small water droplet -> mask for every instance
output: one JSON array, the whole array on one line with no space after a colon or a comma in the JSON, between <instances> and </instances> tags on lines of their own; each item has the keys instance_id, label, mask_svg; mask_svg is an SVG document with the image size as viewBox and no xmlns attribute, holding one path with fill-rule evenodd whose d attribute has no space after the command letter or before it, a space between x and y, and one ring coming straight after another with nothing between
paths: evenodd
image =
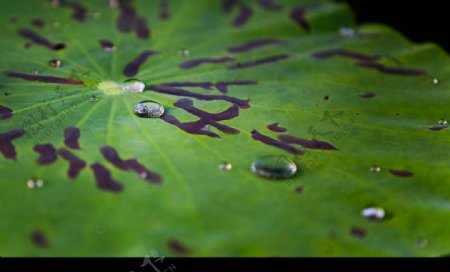
<instances>
[{"instance_id":1,"label":"small water droplet","mask_svg":"<svg viewBox=\"0 0 450 272\"><path fill-rule=\"evenodd\" d=\"M61 65L61 61L56 59L51 59L53 60L50 60L48 64L52 67L57 68L59 68Z\"/></svg>"},{"instance_id":2,"label":"small water droplet","mask_svg":"<svg viewBox=\"0 0 450 272\"><path fill-rule=\"evenodd\" d=\"M102 16L103 15L99 12L95 12L92 14L92 18L95 20L99 20Z\"/></svg>"},{"instance_id":3,"label":"small water droplet","mask_svg":"<svg viewBox=\"0 0 450 272\"><path fill-rule=\"evenodd\" d=\"M56 21L52 23L52 27L55 29L61 28L59 27L61 26L60 22Z\"/></svg>"},{"instance_id":4,"label":"small water droplet","mask_svg":"<svg viewBox=\"0 0 450 272\"><path fill-rule=\"evenodd\" d=\"M123 90L126 92L131 93L141 93L143 92L145 88L145 84L142 82L136 79L128 79L121 85Z\"/></svg>"},{"instance_id":5,"label":"small water droplet","mask_svg":"<svg viewBox=\"0 0 450 272\"><path fill-rule=\"evenodd\" d=\"M232 169L232 164L229 162L221 162L223 163L219 164L219 169L222 170L228 171Z\"/></svg>"},{"instance_id":6,"label":"small water droplet","mask_svg":"<svg viewBox=\"0 0 450 272\"><path fill-rule=\"evenodd\" d=\"M295 175L297 171L297 165L292 161L285 156L268 155L270 156L264 156L254 161L251 166L251 170L256 174L263 177L271 179L286 179L291 177Z\"/></svg>"},{"instance_id":7,"label":"small water droplet","mask_svg":"<svg viewBox=\"0 0 450 272\"><path fill-rule=\"evenodd\" d=\"M446 126L448 124L447 120L442 119L438 121L438 124L441 125Z\"/></svg>"},{"instance_id":8,"label":"small water droplet","mask_svg":"<svg viewBox=\"0 0 450 272\"><path fill-rule=\"evenodd\" d=\"M165 109L162 105L154 101L146 100L148 101L143 101L137 104L134 109L134 112L136 116L146 118L157 118L161 117L164 113Z\"/></svg>"},{"instance_id":9,"label":"small water droplet","mask_svg":"<svg viewBox=\"0 0 450 272\"><path fill-rule=\"evenodd\" d=\"M433 78L431 81L431 82L433 85L437 85L439 82L439 81L437 78Z\"/></svg>"},{"instance_id":10,"label":"small water droplet","mask_svg":"<svg viewBox=\"0 0 450 272\"><path fill-rule=\"evenodd\" d=\"M178 55L182 57L186 57L190 55L190 51L187 49L183 48L178 51Z\"/></svg>"},{"instance_id":11,"label":"small water droplet","mask_svg":"<svg viewBox=\"0 0 450 272\"><path fill-rule=\"evenodd\" d=\"M361 211L361 215L366 218L374 220L381 220L385 218L385 211L383 208L377 207L367 207Z\"/></svg>"},{"instance_id":12,"label":"small water droplet","mask_svg":"<svg viewBox=\"0 0 450 272\"><path fill-rule=\"evenodd\" d=\"M51 0L50 2L50 6L53 8L58 8L60 5L60 1L58 0Z\"/></svg>"},{"instance_id":13,"label":"small water droplet","mask_svg":"<svg viewBox=\"0 0 450 272\"><path fill-rule=\"evenodd\" d=\"M39 71L35 69L34 68L31 72L31 74L35 75L39 74Z\"/></svg>"},{"instance_id":14,"label":"small water droplet","mask_svg":"<svg viewBox=\"0 0 450 272\"><path fill-rule=\"evenodd\" d=\"M93 102L97 102L99 99L94 95L93 94L90 98L90 101Z\"/></svg>"},{"instance_id":15,"label":"small water droplet","mask_svg":"<svg viewBox=\"0 0 450 272\"><path fill-rule=\"evenodd\" d=\"M423 248L427 246L428 244L428 240L425 238L420 238L419 240L418 238L417 245L419 248Z\"/></svg>"},{"instance_id":16,"label":"small water droplet","mask_svg":"<svg viewBox=\"0 0 450 272\"><path fill-rule=\"evenodd\" d=\"M110 8L114 8L118 7L119 3L119 1L117 0L109 0L109 6Z\"/></svg>"},{"instance_id":17,"label":"small water droplet","mask_svg":"<svg viewBox=\"0 0 450 272\"><path fill-rule=\"evenodd\" d=\"M381 168L379 166L375 165L373 165L370 169L371 172L377 173L381 171Z\"/></svg>"},{"instance_id":18,"label":"small water droplet","mask_svg":"<svg viewBox=\"0 0 450 272\"><path fill-rule=\"evenodd\" d=\"M355 35L355 30L352 28L347 27L343 27L339 29L340 36L345 37L354 37Z\"/></svg>"},{"instance_id":19,"label":"small water droplet","mask_svg":"<svg viewBox=\"0 0 450 272\"><path fill-rule=\"evenodd\" d=\"M41 188L45 185L44 184L43 180L39 179L32 178L27 181L27 187L31 189Z\"/></svg>"}]
</instances>

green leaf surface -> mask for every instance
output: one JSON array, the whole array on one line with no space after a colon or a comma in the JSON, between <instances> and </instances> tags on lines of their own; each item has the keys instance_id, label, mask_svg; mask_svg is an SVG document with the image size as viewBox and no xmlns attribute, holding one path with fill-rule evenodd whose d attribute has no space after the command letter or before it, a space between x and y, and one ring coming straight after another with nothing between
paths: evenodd
<instances>
[{"instance_id":1,"label":"green leaf surface","mask_svg":"<svg viewBox=\"0 0 450 272\"><path fill-rule=\"evenodd\" d=\"M226 12L222 1L126 1L110 6L107 1L79 1L82 8L73 1L4 1L0 5L0 106L1 150L10 152L13 144L17 157L0 156L0 256L144 256L156 251L163 256L442 256L450 251L450 184L448 128L437 121L448 117L450 62L447 54L435 44L414 45L389 27L375 24L355 26L352 12L344 5L326 1L241 1ZM252 162L268 154L288 158L297 163L298 171L293 178L282 180L264 179L251 171ZM33 150L36 144L49 144L67 150L87 163L75 179L68 176L68 163L60 153L54 163L38 164L39 153ZM119 169L100 153L103 146L112 146L123 160L137 158L141 164L161 177L163 183L147 182L131 169ZM187 97L154 91L164 83L210 82L209 89L198 87L178 87L196 96L221 99L204 100L188 97L195 108L189 112L173 103ZM143 62L135 76L148 87L143 93L125 93L116 85L131 77L124 74L124 68L146 50L157 51ZM338 150L313 149L293 143L284 143L295 154L252 138L261 134L277 142L291 136L330 144ZM199 120L194 111L219 113L231 108L240 115L215 122L211 114L202 125L187 132L168 122L167 115L184 123ZM165 107L165 118L139 118L133 113L134 106L144 100L157 101ZM110 171L111 177L123 187L120 192L101 190L93 170L100 165ZM19 78L13 72L36 76L80 79L81 85L57 84ZM73 126L80 130L79 150L64 144L64 130ZM53 50L22 34L25 28L53 43L65 43L65 49ZM179 65L196 58L230 58L224 63L205 63L186 70ZM370 220L361 214L366 207L382 207L386 213L382 220ZM273 41L244 52L229 49L256 40ZM131 17L132 31L125 32L119 30L121 13ZM252 81L246 85L228 85L228 93L220 93L217 82ZM24 135L7 143L5 134L16 129L23 129ZM98 42L103 39L113 42L116 49L108 53ZM31 179L44 181L41 188L28 189L27 182ZM235 106L232 99L249 100L249 108ZM237 28L232 22L240 21L249 9L252 16ZM267 126L275 122L288 131L273 132ZM142 24L150 29L149 38L139 37ZM48 64L53 58L62 64L56 68ZM231 170L223 170L223 161L232 164ZM274 56L282 56L278 61L263 63ZM400 169L406 177L394 175Z\"/></svg>"}]
</instances>

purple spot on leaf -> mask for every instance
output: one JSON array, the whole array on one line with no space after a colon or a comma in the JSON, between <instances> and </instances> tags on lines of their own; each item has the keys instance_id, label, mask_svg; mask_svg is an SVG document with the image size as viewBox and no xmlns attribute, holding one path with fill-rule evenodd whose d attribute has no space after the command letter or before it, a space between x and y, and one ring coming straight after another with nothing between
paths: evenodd
<instances>
[{"instance_id":1,"label":"purple spot on leaf","mask_svg":"<svg viewBox=\"0 0 450 272\"><path fill-rule=\"evenodd\" d=\"M303 191L303 187L302 186L298 186L295 188L295 192L298 193L302 193Z\"/></svg>"},{"instance_id":2,"label":"purple spot on leaf","mask_svg":"<svg viewBox=\"0 0 450 272\"><path fill-rule=\"evenodd\" d=\"M162 183L163 178L159 175L156 173L149 170L136 159L130 159L126 161L126 163L127 167L132 170L145 180L151 183L159 184Z\"/></svg>"},{"instance_id":3,"label":"purple spot on leaf","mask_svg":"<svg viewBox=\"0 0 450 272\"><path fill-rule=\"evenodd\" d=\"M41 45L48 48L52 50L60 50L65 48L66 47L64 44L60 43L54 43L41 36L32 30L23 28L25 29L20 29L18 32L21 36L35 43L36 44Z\"/></svg>"},{"instance_id":4,"label":"purple spot on leaf","mask_svg":"<svg viewBox=\"0 0 450 272\"><path fill-rule=\"evenodd\" d=\"M164 83L160 84L160 86L175 87L199 87L205 89L211 90L214 85L213 83L209 82L170 82L168 83Z\"/></svg>"},{"instance_id":5,"label":"purple spot on leaf","mask_svg":"<svg viewBox=\"0 0 450 272\"><path fill-rule=\"evenodd\" d=\"M174 239L172 239L168 241L168 245L169 249L178 254L187 254L191 252L191 250L185 245L179 241Z\"/></svg>"},{"instance_id":6,"label":"purple spot on leaf","mask_svg":"<svg viewBox=\"0 0 450 272\"><path fill-rule=\"evenodd\" d=\"M393 175L404 178L407 178L413 176L413 173L407 170L401 170L389 169L389 172Z\"/></svg>"},{"instance_id":7,"label":"purple spot on leaf","mask_svg":"<svg viewBox=\"0 0 450 272\"><path fill-rule=\"evenodd\" d=\"M298 6L293 9L290 14L290 18L296 22L300 27L306 31L310 31L310 26L307 20L305 15L307 11L307 8L304 6Z\"/></svg>"},{"instance_id":8,"label":"purple spot on leaf","mask_svg":"<svg viewBox=\"0 0 450 272\"><path fill-rule=\"evenodd\" d=\"M252 67L269 63L273 63L277 62L281 60L287 59L290 56L287 54L280 54L278 55L272 56L260 59L257 59L257 60L244 63L238 63L234 65L228 67L228 69L232 70L237 69L248 68Z\"/></svg>"},{"instance_id":9,"label":"purple spot on leaf","mask_svg":"<svg viewBox=\"0 0 450 272\"><path fill-rule=\"evenodd\" d=\"M148 39L150 36L150 30L147 25L147 21L143 18L142 17L138 17L136 20L136 27L137 37L140 39Z\"/></svg>"},{"instance_id":10,"label":"purple spot on leaf","mask_svg":"<svg viewBox=\"0 0 450 272\"><path fill-rule=\"evenodd\" d=\"M428 127L428 129L434 131L438 131L446 129L448 126L446 125L435 125L437 126Z\"/></svg>"},{"instance_id":11,"label":"purple spot on leaf","mask_svg":"<svg viewBox=\"0 0 450 272\"><path fill-rule=\"evenodd\" d=\"M66 78L62 78L50 76L44 76L31 74L27 74L18 72L8 71L4 71L4 74L10 77L20 78L21 79L31 81L37 81L47 83L61 84L76 85L83 85L82 81L78 79Z\"/></svg>"},{"instance_id":12,"label":"purple spot on leaf","mask_svg":"<svg viewBox=\"0 0 450 272\"><path fill-rule=\"evenodd\" d=\"M33 244L38 247L41 248L48 248L50 244L48 240L44 234L39 230L34 230L31 234L30 238Z\"/></svg>"},{"instance_id":13,"label":"purple spot on leaf","mask_svg":"<svg viewBox=\"0 0 450 272\"><path fill-rule=\"evenodd\" d=\"M203 119L193 122L188 122L184 123L180 122L177 118L169 114L165 114L160 118L164 121L172 125L176 126L187 133L199 135L204 135L215 138L219 138L221 137L217 134L205 129L205 126L208 124L206 120L201 120Z\"/></svg>"},{"instance_id":14,"label":"purple spot on leaf","mask_svg":"<svg viewBox=\"0 0 450 272\"><path fill-rule=\"evenodd\" d=\"M64 138L65 138L64 142L67 147L74 149L80 149L80 147L78 141L80 137L80 131L78 128L74 127L67 127L64 131Z\"/></svg>"},{"instance_id":15,"label":"purple spot on leaf","mask_svg":"<svg viewBox=\"0 0 450 272\"><path fill-rule=\"evenodd\" d=\"M135 27L136 18L137 14L135 10L131 5L131 1L127 0L119 0L119 7L120 13L117 22L117 27L119 31L124 32L131 32Z\"/></svg>"},{"instance_id":16,"label":"purple spot on leaf","mask_svg":"<svg viewBox=\"0 0 450 272\"><path fill-rule=\"evenodd\" d=\"M333 57L337 56L354 59L364 62L373 61L377 60L381 58L380 56L373 56L357 52L341 49L334 49L332 50L327 50L314 53L313 56L320 59L324 59Z\"/></svg>"},{"instance_id":17,"label":"purple spot on leaf","mask_svg":"<svg viewBox=\"0 0 450 272\"><path fill-rule=\"evenodd\" d=\"M148 87L150 90L161 93L178 96L189 97L194 98L200 100L204 100L208 101L217 100L227 101L237 105L241 108L250 108L249 99L245 100L238 99L230 96L222 95L208 95L195 93L179 88L173 87L152 85Z\"/></svg>"},{"instance_id":18,"label":"purple spot on leaf","mask_svg":"<svg viewBox=\"0 0 450 272\"><path fill-rule=\"evenodd\" d=\"M278 123L274 123L267 125L267 128L272 131L277 132L283 132L287 131L287 129L279 126Z\"/></svg>"},{"instance_id":19,"label":"purple spot on leaf","mask_svg":"<svg viewBox=\"0 0 450 272\"><path fill-rule=\"evenodd\" d=\"M352 227L350 230L350 235L351 235L359 239L364 239L367 235L367 231L365 229L357 227Z\"/></svg>"},{"instance_id":20,"label":"purple spot on leaf","mask_svg":"<svg viewBox=\"0 0 450 272\"><path fill-rule=\"evenodd\" d=\"M309 149L331 150L339 150L331 144L327 142L316 140L310 140L304 139L289 135L279 135L278 137L282 142L290 144L297 144Z\"/></svg>"},{"instance_id":21,"label":"purple spot on leaf","mask_svg":"<svg viewBox=\"0 0 450 272\"><path fill-rule=\"evenodd\" d=\"M204 64L216 64L225 63L234 60L233 58L229 57L222 57L220 58L203 58L195 59L184 62L179 65L180 68L185 69L190 69L198 66Z\"/></svg>"},{"instance_id":22,"label":"purple spot on leaf","mask_svg":"<svg viewBox=\"0 0 450 272\"><path fill-rule=\"evenodd\" d=\"M13 115L13 110L5 106L0 105L0 120L8 119L12 117Z\"/></svg>"},{"instance_id":23,"label":"purple spot on leaf","mask_svg":"<svg viewBox=\"0 0 450 272\"><path fill-rule=\"evenodd\" d=\"M259 39L255 40L252 40L245 43L237 46L233 46L228 48L228 51L232 53L240 53L250 51L257 48L266 46L271 45L283 43L282 41L275 39Z\"/></svg>"},{"instance_id":24,"label":"purple spot on leaf","mask_svg":"<svg viewBox=\"0 0 450 272\"><path fill-rule=\"evenodd\" d=\"M56 161L57 157L56 150L52 144L38 144L34 146L33 150L38 153L39 153L40 157L37 159L38 164L45 165L50 164Z\"/></svg>"},{"instance_id":25,"label":"purple spot on leaf","mask_svg":"<svg viewBox=\"0 0 450 272\"><path fill-rule=\"evenodd\" d=\"M67 174L69 178L73 179L77 177L82 170L86 167L86 162L83 160L79 158L68 150L63 148L58 149L58 154L65 160L69 162L69 168Z\"/></svg>"},{"instance_id":26,"label":"purple spot on leaf","mask_svg":"<svg viewBox=\"0 0 450 272\"><path fill-rule=\"evenodd\" d=\"M250 6L244 4L240 4L239 7L239 14L235 17L233 21L233 25L236 27L243 27L248 21L251 17L253 13L253 12Z\"/></svg>"},{"instance_id":27,"label":"purple spot on leaf","mask_svg":"<svg viewBox=\"0 0 450 272\"><path fill-rule=\"evenodd\" d=\"M239 1L237 0L223 0L222 3L222 8L225 13L230 13L233 8L238 5Z\"/></svg>"},{"instance_id":28,"label":"purple spot on leaf","mask_svg":"<svg viewBox=\"0 0 450 272\"><path fill-rule=\"evenodd\" d=\"M373 69L377 70L382 73L395 75L408 76L415 76L422 75L426 74L426 71L421 69L417 69L398 67L391 67L383 65L378 63L370 62L359 62L355 65L365 68Z\"/></svg>"},{"instance_id":29,"label":"purple spot on leaf","mask_svg":"<svg viewBox=\"0 0 450 272\"><path fill-rule=\"evenodd\" d=\"M66 0L61 0L62 7L63 6L68 7L72 9L73 10L72 17L74 19L80 22L82 22L86 20L87 14L87 8L81 4L76 2L70 2Z\"/></svg>"},{"instance_id":30,"label":"purple spot on leaf","mask_svg":"<svg viewBox=\"0 0 450 272\"><path fill-rule=\"evenodd\" d=\"M157 53L156 51L148 50L146 50L137 56L136 58L126 65L123 72L125 76L130 77L131 77L135 76L138 72L140 67L148 58L149 57Z\"/></svg>"},{"instance_id":31,"label":"purple spot on leaf","mask_svg":"<svg viewBox=\"0 0 450 272\"><path fill-rule=\"evenodd\" d=\"M284 150L290 153L295 154L301 155L305 152L292 146L286 143L276 140L258 132L259 131L253 130L251 133L253 139L261 142Z\"/></svg>"},{"instance_id":32,"label":"purple spot on leaf","mask_svg":"<svg viewBox=\"0 0 450 272\"><path fill-rule=\"evenodd\" d=\"M95 176L96 182L97 187L102 190L113 192L117 193L122 191L123 189L123 185L112 179L110 171L104 166L97 162L93 164L92 163L91 168Z\"/></svg>"},{"instance_id":33,"label":"purple spot on leaf","mask_svg":"<svg viewBox=\"0 0 450 272\"><path fill-rule=\"evenodd\" d=\"M215 86L219 91L223 93L227 93L228 91L228 87L232 85L253 85L258 83L255 81L246 80L242 80L240 81L231 81L217 82L215 85Z\"/></svg>"},{"instance_id":34,"label":"purple spot on leaf","mask_svg":"<svg viewBox=\"0 0 450 272\"><path fill-rule=\"evenodd\" d=\"M128 168L128 166L126 162L121 158L120 157L117 152L113 147L109 146L104 146L100 148L100 151L106 160L108 161L116 167L123 170L127 170Z\"/></svg>"},{"instance_id":35,"label":"purple spot on leaf","mask_svg":"<svg viewBox=\"0 0 450 272\"><path fill-rule=\"evenodd\" d=\"M280 4L277 4L272 1L274 0L258 0L259 5L263 8L267 10L276 11L280 10L284 7Z\"/></svg>"},{"instance_id":36,"label":"purple spot on leaf","mask_svg":"<svg viewBox=\"0 0 450 272\"><path fill-rule=\"evenodd\" d=\"M41 28L45 26L45 22L41 19L33 19L32 22L33 25L39 28Z\"/></svg>"},{"instance_id":37,"label":"purple spot on leaf","mask_svg":"<svg viewBox=\"0 0 450 272\"><path fill-rule=\"evenodd\" d=\"M0 152L5 157L3 158L15 160L16 158L16 151L14 146L12 143L12 141L23 136L25 133L23 129L14 129L2 134L1 132L0 137Z\"/></svg>"},{"instance_id":38,"label":"purple spot on leaf","mask_svg":"<svg viewBox=\"0 0 450 272\"><path fill-rule=\"evenodd\" d=\"M371 92L367 92L362 94L361 93L360 97L370 99L368 98L373 98L377 95L375 93Z\"/></svg>"}]
</instances>

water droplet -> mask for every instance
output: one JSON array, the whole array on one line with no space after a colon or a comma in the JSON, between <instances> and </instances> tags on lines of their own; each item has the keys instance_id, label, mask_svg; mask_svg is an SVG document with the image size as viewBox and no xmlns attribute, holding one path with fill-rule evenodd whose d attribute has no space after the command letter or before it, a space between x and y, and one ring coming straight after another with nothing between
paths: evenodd
<instances>
[{"instance_id":1,"label":"water droplet","mask_svg":"<svg viewBox=\"0 0 450 272\"><path fill-rule=\"evenodd\" d=\"M114 8L118 7L119 3L119 1L117 0L109 0L109 6L110 8Z\"/></svg>"},{"instance_id":2,"label":"water droplet","mask_svg":"<svg viewBox=\"0 0 450 272\"><path fill-rule=\"evenodd\" d=\"M145 84L142 82L136 79L128 79L121 85L123 90L126 92L131 93L141 93L143 92L145 88Z\"/></svg>"},{"instance_id":3,"label":"water droplet","mask_svg":"<svg viewBox=\"0 0 450 272\"><path fill-rule=\"evenodd\" d=\"M95 20L99 20L102 16L103 15L99 12L95 12L92 14L92 18Z\"/></svg>"},{"instance_id":4,"label":"water droplet","mask_svg":"<svg viewBox=\"0 0 450 272\"><path fill-rule=\"evenodd\" d=\"M431 81L431 82L433 85L437 85L439 82L439 81L437 78L433 78Z\"/></svg>"},{"instance_id":5,"label":"water droplet","mask_svg":"<svg viewBox=\"0 0 450 272\"><path fill-rule=\"evenodd\" d=\"M178 51L178 55L182 57L186 57L190 55L190 51L187 49L183 48Z\"/></svg>"},{"instance_id":6,"label":"water droplet","mask_svg":"<svg viewBox=\"0 0 450 272\"><path fill-rule=\"evenodd\" d=\"M251 170L256 174L263 177L271 179L286 179L291 177L295 175L297 171L297 165L292 161L285 156L268 155L270 156L264 156L254 161L251 166Z\"/></svg>"},{"instance_id":7,"label":"water droplet","mask_svg":"<svg viewBox=\"0 0 450 272\"><path fill-rule=\"evenodd\" d=\"M93 102L97 102L99 99L94 95L93 94L90 98L90 101Z\"/></svg>"},{"instance_id":8,"label":"water droplet","mask_svg":"<svg viewBox=\"0 0 450 272\"><path fill-rule=\"evenodd\" d=\"M43 180L39 179L35 179L33 178L27 181L27 187L31 189L41 188L45 185L44 184Z\"/></svg>"},{"instance_id":9,"label":"water droplet","mask_svg":"<svg viewBox=\"0 0 450 272\"><path fill-rule=\"evenodd\" d=\"M448 124L447 120L442 119L438 121L438 124L441 125L446 126Z\"/></svg>"},{"instance_id":10,"label":"water droplet","mask_svg":"<svg viewBox=\"0 0 450 272\"><path fill-rule=\"evenodd\" d=\"M229 162L221 162L223 163L219 164L219 169L222 170L228 171L232 169L232 164Z\"/></svg>"},{"instance_id":11,"label":"water droplet","mask_svg":"<svg viewBox=\"0 0 450 272\"><path fill-rule=\"evenodd\" d=\"M53 8L58 8L60 5L60 1L58 0L51 0L50 2L50 6Z\"/></svg>"},{"instance_id":12,"label":"water droplet","mask_svg":"<svg viewBox=\"0 0 450 272\"><path fill-rule=\"evenodd\" d=\"M57 68L59 68L61 65L61 61L56 59L52 59L54 60L50 60L48 64L52 67Z\"/></svg>"},{"instance_id":13,"label":"water droplet","mask_svg":"<svg viewBox=\"0 0 450 272\"><path fill-rule=\"evenodd\" d=\"M355 30L352 28L347 27L343 27L339 29L340 36L345 37L354 37L355 35Z\"/></svg>"},{"instance_id":14,"label":"water droplet","mask_svg":"<svg viewBox=\"0 0 450 272\"><path fill-rule=\"evenodd\" d=\"M31 72L31 74L35 75L39 74L39 71L35 69L34 68Z\"/></svg>"},{"instance_id":15,"label":"water droplet","mask_svg":"<svg viewBox=\"0 0 450 272\"><path fill-rule=\"evenodd\" d=\"M160 104L154 101L146 100L148 101L143 101L139 103L135 106L134 111L135 115L145 118L157 118L161 117L164 113L164 107Z\"/></svg>"},{"instance_id":16,"label":"water droplet","mask_svg":"<svg viewBox=\"0 0 450 272\"><path fill-rule=\"evenodd\" d=\"M417 245L419 248L423 248L427 246L428 244L428 240L425 238L420 238L419 240L418 238Z\"/></svg>"},{"instance_id":17,"label":"water droplet","mask_svg":"<svg viewBox=\"0 0 450 272\"><path fill-rule=\"evenodd\" d=\"M381 171L381 168L379 166L375 165L373 165L370 170L372 172L377 173Z\"/></svg>"},{"instance_id":18,"label":"water droplet","mask_svg":"<svg viewBox=\"0 0 450 272\"><path fill-rule=\"evenodd\" d=\"M361 215L366 218L374 220L379 220L384 219L385 215L385 211L383 208L377 207L367 207L361 211Z\"/></svg>"},{"instance_id":19,"label":"water droplet","mask_svg":"<svg viewBox=\"0 0 450 272\"><path fill-rule=\"evenodd\" d=\"M55 29L61 28L59 27L61 26L60 22L56 21L52 23L52 27Z\"/></svg>"}]
</instances>

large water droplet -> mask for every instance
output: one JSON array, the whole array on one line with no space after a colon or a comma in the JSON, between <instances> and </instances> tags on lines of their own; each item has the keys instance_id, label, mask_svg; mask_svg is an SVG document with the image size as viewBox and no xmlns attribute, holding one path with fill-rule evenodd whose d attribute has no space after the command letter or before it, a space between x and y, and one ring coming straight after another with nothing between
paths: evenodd
<instances>
[{"instance_id":1,"label":"large water droplet","mask_svg":"<svg viewBox=\"0 0 450 272\"><path fill-rule=\"evenodd\" d=\"M253 162L251 166L251 170L256 174L263 177L271 179L286 179L291 177L295 175L297 171L297 165L292 161L285 156L270 155L259 158Z\"/></svg>"},{"instance_id":2,"label":"large water droplet","mask_svg":"<svg viewBox=\"0 0 450 272\"><path fill-rule=\"evenodd\" d=\"M97 102L99 99L94 95L93 94L90 98L90 101L93 102Z\"/></svg>"},{"instance_id":3,"label":"large water droplet","mask_svg":"<svg viewBox=\"0 0 450 272\"><path fill-rule=\"evenodd\" d=\"M367 207L361 211L361 215L366 218L374 220L380 220L384 219L385 215L385 211L383 208L377 207Z\"/></svg>"},{"instance_id":4,"label":"large water droplet","mask_svg":"<svg viewBox=\"0 0 450 272\"><path fill-rule=\"evenodd\" d=\"M160 104L154 101L146 100L148 101L143 101L139 103L135 106L134 111L135 115L145 118L157 118L161 117L164 113L164 107Z\"/></svg>"},{"instance_id":5,"label":"large water droplet","mask_svg":"<svg viewBox=\"0 0 450 272\"><path fill-rule=\"evenodd\" d=\"M232 164L229 162L221 162L223 163L219 164L219 169L222 170L228 171L232 169Z\"/></svg>"},{"instance_id":6,"label":"large water droplet","mask_svg":"<svg viewBox=\"0 0 450 272\"><path fill-rule=\"evenodd\" d=\"M419 248L423 248L427 246L428 244L428 240L425 238L420 238L419 240L418 238L417 245Z\"/></svg>"},{"instance_id":7,"label":"large water droplet","mask_svg":"<svg viewBox=\"0 0 450 272\"><path fill-rule=\"evenodd\" d=\"M142 82L136 79L128 79L121 85L123 90L126 92L131 93L141 93L143 92L145 88L145 84Z\"/></svg>"},{"instance_id":8,"label":"large water droplet","mask_svg":"<svg viewBox=\"0 0 450 272\"><path fill-rule=\"evenodd\" d=\"M448 125L448 124L447 120L442 119L438 121L438 124L444 126Z\"/></svg>"},{"instance_id":9,"label":"large water droplet","mask_svg":"<svg viewBox=\"0 0 450 272\"><path fill-rule=\"evenodd\" d=\"M48 64L50 64L48 65L54 68L59 68L61 65L61 61L56 59L51 59L53 60L50 60Z\"/></svg>"},{"instance_id":10,"label":"large water droplet","mask_svg":"<svg viewBox=\"0 0 450 272\"><path fill-rule=\"evenodd\" d=\"M437 78L433 78L432 80L431 78L431 82L433 85L437 85L439 82L439 80Z\"/></svg>"},{"instance_id":11,"label":"large water droplet","mask_svg":"<svg viewBox=\"0 0 450 272\"><path fill-rule=\"evenodd\" d=\"M339 29L340 36L345 37L354 37L355 35L355 30L352 28L347 27L343 27Z\"/></svg>"},{"instance_id":12,"label":"large water droplet","mask_svg":"<svg viewBox=\"0 0 450 272\"><path fill-rule=\"evenodd\" d=\"M178 51L178 55L182 57L186 57L190 55L190 51L187 49L183 48Z\"/></svg>"},{"instance_id":13,"label":"large water droplet","mask_svg":"<svg viewBox=\"0 0 450 272\"><path fill-rule=\"evenodd\" d=\"M39 179L32 178L27 181L27 187L31 189L34 189L41 188L45 185L44 184L43 180Z\"/></svg>"},{"instance_id":14,"label":"large water droplet","mask_svg":"<svg viewBox=\"0 0 450 272\"><path fill-rule=\"evenodd\" d=\"M373 165L370 169L371 172L378 173L382 170L381 169L378 165Z\"/></svg>"}]
</instances>

